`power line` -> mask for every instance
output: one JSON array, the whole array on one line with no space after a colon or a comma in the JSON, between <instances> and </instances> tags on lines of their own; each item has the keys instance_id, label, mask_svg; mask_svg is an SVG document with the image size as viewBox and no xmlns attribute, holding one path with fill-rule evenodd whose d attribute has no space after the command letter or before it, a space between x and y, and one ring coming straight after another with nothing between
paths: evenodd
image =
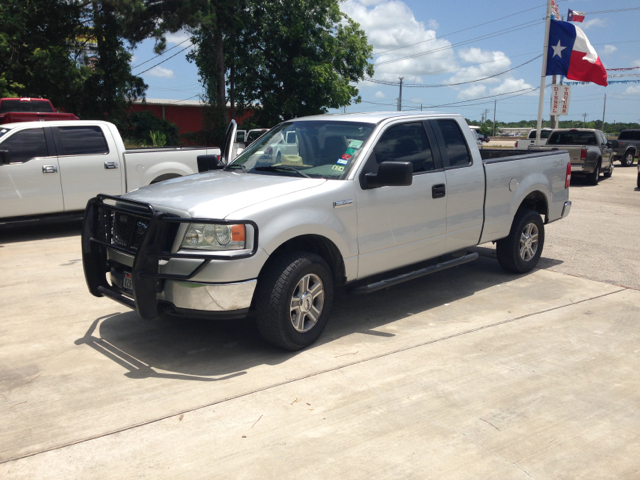
<instances>
[{"instance_id":1,"label":"power line","mask_svg":"<svg viewBox=\"0 0 640 480\"><path fill-rule=\"evenodd\" d=\"M156 55L145 61L141 63L131 67L133 69L137 68L153 60L154 59L166 54L167 53L177 47L190 40L189 38L188 38L165 51L160 54Z\"/></svg>"},{"instance_id":2,"label":"power line","mask_svg":"<svg viewBox=\"0 0 640 480\"><path fill-rule=\"evenodd\" d=\"M165 62L178 55L184 51L194 46L191 44L184 48L179 51L173 55L169 57L147 69L141 72L136 73L135 75L140 75L148 71Z\"/></svg>"},{"instance_id":3,"label":"power line","mask_svg":"<svg viewBox=\"0 0 640 480\"><path fill-rule=\"evenodd\" d=\"M543 55L539 55L517 66L499 73L489 76L474 80L463 82L447 84L431 84L427 85L421 84L402 84L406 87L419 88L433 88L446 87L457 86L467 84L474 83L496 77L517 69L534 61L541 57ZM369 82L381 84L389 86L398 86L399 83L383 81L375 79L364 79Z\"/></svg>"},{"instance_id":4,"label":"power line","mask_svg":"<svg viewBox=\"0 0 640 480\"><path fill-rule=\"evenodd\" d=\"M508 18L528 12L542 7L546 7L546 3L532 8L502 17L486 22L482 23L453 32L441 35L439 37L418 42L411 44L390 49L380 52L379 52L374 55L381 55L393 51L405 48L407 48L424 43L429 42L459 33L490 24Z\"/></svg>"},{"instance_id":5,"label":"power line","mask_svg":"<svg viewBox=\"0 0 640 480\"><path fill-rule=\"evenodd\" d=\"M395 59L385 61L374 64L375 67L381 66L392 63L440 52L451 49L457 46L464 45L480 40L483 40L511 33L535 26L544 22L541 20L535 20L533 21L527 22L495 32L466 40L444 47L442 47L418 53Z\"/></svg>"}]
</instances>

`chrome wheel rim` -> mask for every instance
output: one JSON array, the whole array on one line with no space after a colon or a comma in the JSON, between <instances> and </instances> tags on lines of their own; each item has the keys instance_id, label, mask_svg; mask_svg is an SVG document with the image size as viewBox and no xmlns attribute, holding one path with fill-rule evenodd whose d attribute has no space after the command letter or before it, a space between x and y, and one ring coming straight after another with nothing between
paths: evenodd
<instances>
[{"instance_id":1,"label":"chrome wheel rim","mask_svg":"<svg viewBox=\"0 0 640 480\"><path fill-rule=\"evenodd\" d=\"M307 332L315 326L321 315L324 303L324 288L321 280L316 274L308 274L301 278L294 289L290 305L290 316L292 325L296 331L303 333Z\"/></svg>"},{"instance_id":2,"label":"chrome wheel rim","mask_svg":"<svg viewBox=\"0 0 640 480\"><path fill-rule=\"evenodd\" d=\"M524 228L521 234L519 251L521 259L526 262L531 260L535 256L538 249L538 237L539 233L538 228L534 223L529 223Z\"/></svg>"}]
</instances>

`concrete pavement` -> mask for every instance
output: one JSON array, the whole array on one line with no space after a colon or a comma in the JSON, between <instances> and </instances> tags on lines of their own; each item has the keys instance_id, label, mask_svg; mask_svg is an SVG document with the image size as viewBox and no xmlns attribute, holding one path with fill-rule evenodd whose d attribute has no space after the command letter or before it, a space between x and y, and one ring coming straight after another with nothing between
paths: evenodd
<instances>
[{"instance_id":1,"label":"concrete pavement","mask_svg":"<svg viewBox=\"0 0 640 480\"><path fill-rule=\"evenodd\" d=\"M282 352L262 344L251 321L212 322L166 318L147 323L114 302L92 297L85 289L79 251L78 222L0 232L0 308L3 313L0 337L0 478L118 478L122 477L343 478L637 478L640 453L639 293L623 282L601 282L618 271L583 274L584 257L567 257L575 230L588 226L593 215L611 218L604 224L593 222L594 246L626 230L638 191L626 190L626 175L636 169L616 169L613 179L596 187L572 188L573 212L567 220L549 226L542 268L522 277L503 273L485 246L478 261L368 296L338 298L331 321L319 343L298 354ZM619 200L607 189L620 190ZM609 205L598 214L597 204ZM575 223L561 231L572 217Z\"/></svg>"}]
</instances>

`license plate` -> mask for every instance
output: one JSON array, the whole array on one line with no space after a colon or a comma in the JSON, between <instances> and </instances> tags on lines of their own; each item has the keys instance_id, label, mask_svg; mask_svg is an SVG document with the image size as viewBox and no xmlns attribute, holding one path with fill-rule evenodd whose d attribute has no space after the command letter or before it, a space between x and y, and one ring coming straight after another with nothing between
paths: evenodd
<instances>
[{"instance_id":1,"label":"license plate","mask_svg":"<svg viewBox=\"0 0 640 480\"><path fill-rule=\"evenodd\" d=\"M132 281L132 277L131 273L126 272L124 275L123 280L123 290L125 290L129 292L132 292L133 288Z\"/></svg>"}]
</instances>

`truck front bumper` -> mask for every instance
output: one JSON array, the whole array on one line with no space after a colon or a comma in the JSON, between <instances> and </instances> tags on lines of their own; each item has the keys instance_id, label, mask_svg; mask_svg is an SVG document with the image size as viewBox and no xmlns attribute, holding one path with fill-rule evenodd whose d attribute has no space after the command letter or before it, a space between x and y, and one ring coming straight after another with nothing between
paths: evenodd
<instances>
[{"instance_id":1,"label":"truck front bumper","mask_svg":"<svg viewBox=\"0 0 640 480\"><path fill-rule=\"evenodd\" d=\"M83 265L87 286L93 295L99 297L106 296L137 311L143 319L155 319L165 312L224 318L242 317L248 312L257 283L255 278L236 282L220 283L205 283L191 280L214 260L236 261L256 255L258 241L258 230L255 222L243 221L254 229L253 250L233 256L217 255L213 252L172 253L178 228L183 223L227 223L222 220L184 218L155 211L151 205L106 195L101 195L90 200L85 211L82 236ZM160 262L181 259L199 260L195 269L186 274L160 273ZM117 203L108 204L105 200Z\"/></svg>"}]
</instances>

